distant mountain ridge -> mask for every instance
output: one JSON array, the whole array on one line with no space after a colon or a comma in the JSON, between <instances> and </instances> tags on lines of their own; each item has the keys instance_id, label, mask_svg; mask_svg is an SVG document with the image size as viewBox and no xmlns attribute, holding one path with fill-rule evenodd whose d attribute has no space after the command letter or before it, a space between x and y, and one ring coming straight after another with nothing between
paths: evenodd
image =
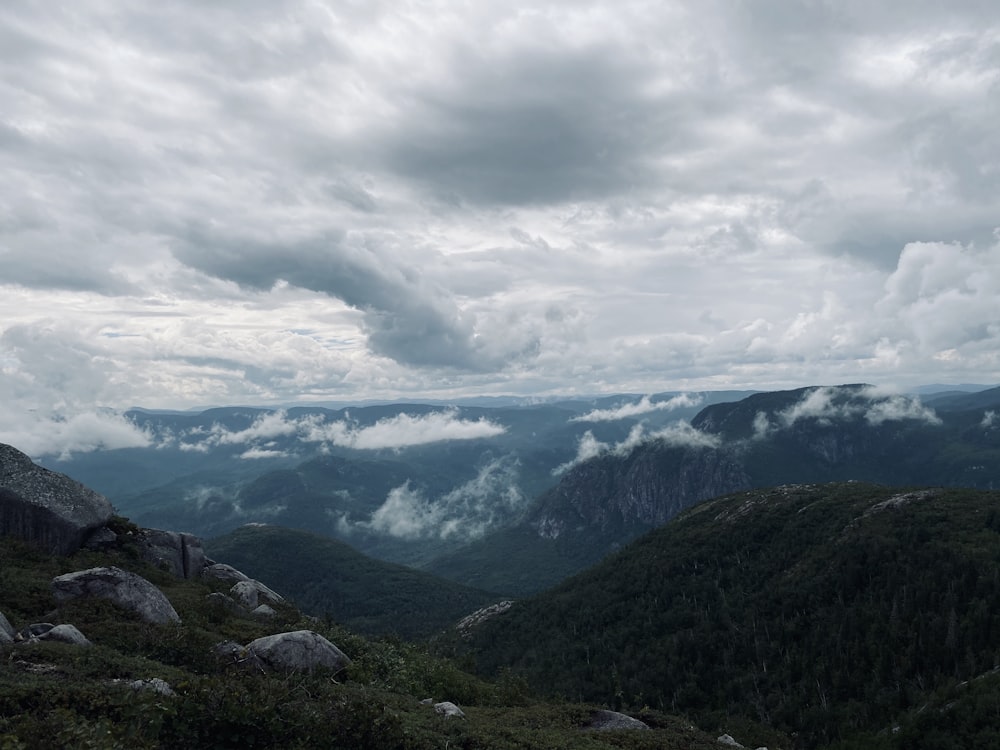
<instances>
[{"instance_id":1,"label":"distant mountain ridge","mask_svg":"<svg viewBox=\"0 0 1000 750\"><path fill-rule=\"evenodd\" d=\"M542 494L517 527L505 529L431 562L428 571L491 590L520 595L540 590L592 564L640 534L666 522L678 512L702 500L738 490L791 483L860 480L895 485L921 484L988 489L1000 486L1000 418L994 424L990 413L1000 412L1000 387L976 394L950 395L931 409L912 397L882 393L867 384L856 384L754 394L736 402L707 405L690 421L698 436L651 438L625 450L611 449L570 469L557 486ZM505 555L504 549L517 549L517 556Z\"/></svg>"}]
</instances>

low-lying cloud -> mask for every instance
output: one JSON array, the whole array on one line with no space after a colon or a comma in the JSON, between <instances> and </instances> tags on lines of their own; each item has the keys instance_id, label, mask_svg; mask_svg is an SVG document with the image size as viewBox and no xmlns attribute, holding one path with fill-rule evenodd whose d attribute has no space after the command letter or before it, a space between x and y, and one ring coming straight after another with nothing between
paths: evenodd
<instances>
[{"instance_id":1,"label":"low-lying cloud","mask_svg":"<svg viewBox=\"0 0 1000 750\"><path fill-rule=\"evenodd\" d=\"M719 438L694 428L689 422L680 420L659 430L650 431L642 424L634 425L626 439L617 443L611 444L600 441L589 430L579 439L576 457L552 470L552 474L557 476L563 474L578 465L599 456L608 455L624 458L641 445L657 442L673 447L704 448L714 448L719 446L721 442Z\"/></svg>"},{"instance_id":2,"label":"low-lying cloud","mask_svg":"<svg viewBox=\"0 0 1000 750\"><path fill-rule=\"evenodd\" d=\"M369 521L356 525L369 530L402 539L414 540L430 538L451 539L472 539L480 537L503 522L511 519L525 506L526 500L518 485L519 467L517 460L511 457L504 457L493 461L481 468L476 477L438 498L431 498L408 481L390 491L385 501L372 515Z\"/></svg>"},{"instance_id":3,"label":"low-lying cloud","mask_svg":"<svg viewBox=\"0 0 1000 750\"><path fill-rule=\"evenodd\" d=\"M37 420L30 420L24 425L5 425L0 428L0 442L7 443L33 457L52 455L58 456L60 460L66 460L76 453L85 453L101 450L149 447L153 442L153 437L117 412L82 412L67 418L53 417Z\"/></svg>"},{"instance_id":4,"label":"low-lying cloud","mask_svg":"<svg viewBox=\"0 0 1000 750\"><path fill-rule=\"evenodd\" d=\"M933 425L941 424L941 420L932 409L922 404L917 397L898 394L889 394L876 388L863 388L853 392L842 388L820 387L809 391L795 404L775 414L780 426L790 427L802 419L815 419L821 424L829 425L836 421L852 420L860 417L873 426L878 426L890 421L917 420ZM768 430L757 430L759 422L755 421L755 434L763 436ZM760 413L757 420L766 420L767 416Z\"/></svg>"},{"instance_id":5,"label":"low-lying cloud","mask_svg":"<svg viewBox=\"0 0 1000 750\"><path fill-rule=\"evenodd\" d=\"M249 459L270 458L286 455L287 451L276 447L276 440L283 439L305 444L366 450L398 449L446 441L491 438L506 432L506 427L484 418L474 420L462 419L456 409L417 415L403 413L382 419L370 425L361 425L350 420L326 421L322 415L312 414L292 418L284 411L268 412L259 417L247 428L233 431L218 423L207 429L195 429L184 434L178 443L179 450L206 452L218 446L233 445L250 446L240 457Z\"/></svg>"},{"instance_id":6,"label":"low-lying cloud","mask_svg":"<svg viewBox=\"0 0 1000 750\"><path fill-rule=\"evenodd\" d=\"M679 408L691 407L699 405L704 398L699 396L683 393L666 400L653 402L649 395L645 395L637 402L624 404L618 407L610 409L596 409L586 414L572 418L570 422L603 422L620 420L658 411L672 411Z\"/></svg>"}]
</instances>

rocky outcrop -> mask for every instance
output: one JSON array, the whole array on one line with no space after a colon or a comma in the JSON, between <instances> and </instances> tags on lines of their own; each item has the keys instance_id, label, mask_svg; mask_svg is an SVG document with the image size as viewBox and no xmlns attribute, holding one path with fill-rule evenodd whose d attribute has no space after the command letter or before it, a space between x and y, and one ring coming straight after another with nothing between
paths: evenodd
<instances>
[{"instance_id":1,"label":"rocky outcrop","mask_svg":"<svg viewBox=\"0 0 1000 750\"><path fill-rule=\"evenodd\" d=\"M588 729L599 731L628 730L650 730L649 726L640 720L634 718L625 714L609 710L599 710L592 717L587 726Z\"/></svg>"},{"instance_id":2,"label":"rocky outcrop","mask_svg":"<svg viewBox=\"0 0 1000 750\"><path fill-rule=\"evenodd\" d=\"M199 577L207 564L207 559L203 548L201 539L191 534L153 529L142 529L139 535L138 543L140 554L144 560L171 573L179 578L192 579Z\"/></svg>"},{"instance_id":3,"label":"rocky outcrop","mask_svg":"<svg viewBox=\"0 0 1000 750\"><path fill-rule=\"evenodd\" d=\"M472 630L484 622L505 612L513 605L513 600L504 600L477 610L463 618L455 625L461 637L466 638L470 637Z\"/></svg>"},{"instance_id":4,"label":"rocky outcrop","mask_svg":"<svg viewBox=\"0 0 1000 750\"><path fill-rule=\"evenodd\" d=\"M0 535L17 537L36 544L56 554L67 555L79 549L90 532L103 526L111 519L114 511L109 501L101 495L64 475L46 469L37 465L25 454L8 445L0 444Z\"/></svg>"},{"instance_id":5,"label":"rocky outcrop","mask_svg":"<svg viewBox=\"0 0 1000 750\"><path fill-rule=\"evenodd\" d=\"M60 603L83 597L107 598L116 606L135 613L148 623L163 624L180 622L180 618L164 594L150 582L138 575L113 567L99 567L58 576L51 581L56 601Z\"/></svg>"},{"instance_id":6,"label":"rocky outcrop","mask_svg":"<svg viewBox=\"0 0 1000 750\"><path fill-rule=\"evenodd\" d=\"M255 640L245 646L245 651L253 657L263 668L277 671L312 672L321 669L337 672L345 668L351 661L339 648L322 636L310 630L299 630L267 636Z\"/></svg>"}]
</instances>

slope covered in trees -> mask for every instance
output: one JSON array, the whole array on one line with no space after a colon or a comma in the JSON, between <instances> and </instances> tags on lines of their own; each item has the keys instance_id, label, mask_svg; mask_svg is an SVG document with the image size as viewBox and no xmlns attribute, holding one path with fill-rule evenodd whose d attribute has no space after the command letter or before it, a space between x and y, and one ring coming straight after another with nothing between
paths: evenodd
<instances>
[{"instance_id":1,"label":"slope covered in trees","mask_svg":"<svg viewBox=\"0 0 1000 750\"><path fill-rule=\"evenodd\" d=\"M710 726L724 716L741 715L796 734L804 748L845 740L866 748L905 737L917 748L912 728L922 722L922 738L953 715L942 709L930 717L916 709L934 701L934 694L991 672L1000 658L1000 492L930 489L905 491L872 485L850 483L783 487L743 492L700 504L587 571L485 623L473 637L479 665L484 674L511 667L544 693L629 707L644 705L691 714ZM987 681L968 711L975 716L1000 707L996 680ZM878 735L898 721L905 731Z\"/></svg>"}]
</instances>

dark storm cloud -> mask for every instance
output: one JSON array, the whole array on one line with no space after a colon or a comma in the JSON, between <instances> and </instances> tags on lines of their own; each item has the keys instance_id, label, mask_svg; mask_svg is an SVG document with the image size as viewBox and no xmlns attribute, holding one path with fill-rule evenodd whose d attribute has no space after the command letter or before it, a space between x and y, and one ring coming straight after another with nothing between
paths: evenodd
<instances>
[{"instance_id":1,"label":"dark storm cloud","mask_svg":"<svg viewBox=\"0 0 1000 750\"><path fill-rule=\"evenodd\" d=\"M686 116L668 101L651 101L642 91L650 72L622 58L620 49L602 46L581 50L505 49L488 57L465 45L454 57L455 79L413 91L398 118L379 143L388 167L427 187L437 195L475 203L519 205L593 199L649 186L657 174L653 154L660 155L691 139Z\"/></svg>"},{"instance_id":2,"label":"dark storm cloud","mask_svg":"<svg viewBox=\"0 0 1000 750\"><path fill-rule=\"evenodd\" d=\"M297 242L273 242L214 234L202 229L193 229L175 252L176 257L189 266L248 287L267 290L280 281L335 297L364 313L364 325L372 350L405 364L478 369L496 364L481 359L472 322L446 293L425 283L416 269L410 267L391 251L363 238L340 232Z\"/></svg>"}]
</instances>

